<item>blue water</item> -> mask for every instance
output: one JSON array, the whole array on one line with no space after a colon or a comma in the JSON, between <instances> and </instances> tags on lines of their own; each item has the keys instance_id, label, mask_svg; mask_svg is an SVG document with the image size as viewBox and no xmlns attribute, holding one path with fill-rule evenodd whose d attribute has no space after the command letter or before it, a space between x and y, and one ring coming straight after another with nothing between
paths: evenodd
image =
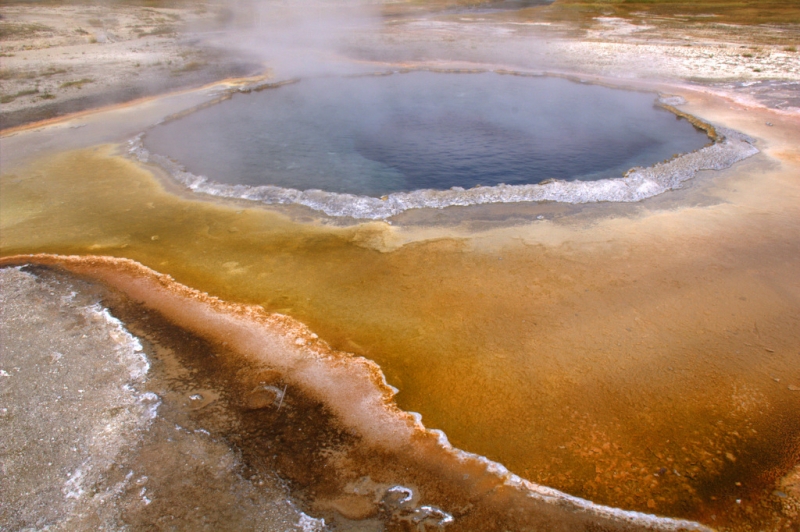
<instances>
[{"instance_id":1,"label":"blue water","mask_svg":"<svg viewBox=\"0 0 800 532\"><path fill-rule=\"evenodd\" d=\"M271 185L302 190L313 189L377 196L399 191L534 183L553 178L587 180L621 176L633 166L648 166L679 153L693 151L708 143L707 135L672 114L654 106L655 95L584 84L558 78L481 74L450 74L417 72L374 77L310 79L257 93L237 95L230 100L157 127L148 133L144 143L150 150L181 162L191 172L226 184Z\"/></svg>"}]
</instances>

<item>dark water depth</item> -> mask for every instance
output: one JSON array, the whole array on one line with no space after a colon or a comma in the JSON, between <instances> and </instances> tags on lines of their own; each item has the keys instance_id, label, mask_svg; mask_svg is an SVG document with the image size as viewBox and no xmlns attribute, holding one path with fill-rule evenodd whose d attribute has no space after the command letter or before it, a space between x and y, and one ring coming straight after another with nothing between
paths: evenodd
<instances>
[{"instance_id":1,"label":"dark water depth","mask_svg":"<svg viewBox=\"0 0 800 532\"><path fill-rule=\"evenodd\" d=\"M537 183L550 178L590 180L620 176L633 166L648 166L677 154L698 149L708 142L706 134L654 105L654 95L578 83L558 78L513 76L492 74L446 74L418 72L375 77L310 79L276 89L244 95L154 128L144 140L151 151L174 158L192 172L226 184L271 185L300 190L314 189L374 196L410 190Z\"/></svg>"}]
</instances>

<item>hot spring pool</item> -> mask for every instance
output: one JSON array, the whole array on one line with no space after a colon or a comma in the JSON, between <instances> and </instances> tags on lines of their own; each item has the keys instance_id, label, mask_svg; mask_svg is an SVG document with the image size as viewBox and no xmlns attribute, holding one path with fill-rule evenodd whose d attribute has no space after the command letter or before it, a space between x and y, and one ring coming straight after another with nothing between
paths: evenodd
<instances>
[{"instance_id":1,"label":"hot spring pool","mask_svg":"<svg viewBox=\"0 0 800 532\"><path fill-rule=\"evenodd\" d=\"M234 186L242 198L245 190L267 187L273 196L282 191L291 196L299 191L318 190L335 195L347 194L374 201L382 196L417 191L448 191L500 185L525 186L548 180L585 181L622 177L631 167L646 167L680 153L692 152L709 143L707 134L655 104L655 94L621 90L550 77L524 77L491 73L459 74L414 72L380 76L314 78L251 94L237 94L231 99L153 128L144 137L144 146L152 153L168 157L196 176L203 176L225 191ZM318 202L333 201L319 196Z\"/></svg>"}]
</instances>

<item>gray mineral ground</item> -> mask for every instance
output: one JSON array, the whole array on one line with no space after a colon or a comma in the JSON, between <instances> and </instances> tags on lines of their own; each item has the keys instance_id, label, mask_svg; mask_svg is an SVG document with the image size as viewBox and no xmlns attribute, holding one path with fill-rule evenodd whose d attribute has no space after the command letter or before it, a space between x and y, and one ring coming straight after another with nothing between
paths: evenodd
<instances>
[{"instance_id":1,"label":"gray mineral ground","mask_svg":"<svg viewBox=\"0 0 800 532\"><path fill-rule=\"evenodd\" d=\"M23 268L0 268L0 497L0 530L74 530L138 528L145 526L191 530L313 530L314 521L295 509L276 479L243 475L241 465L229 446L217 440L183 414L182 405L187 392L154 375L144 347L99 302L98 287L46 270L31 273Z\"/></svg>"}]
</instances>

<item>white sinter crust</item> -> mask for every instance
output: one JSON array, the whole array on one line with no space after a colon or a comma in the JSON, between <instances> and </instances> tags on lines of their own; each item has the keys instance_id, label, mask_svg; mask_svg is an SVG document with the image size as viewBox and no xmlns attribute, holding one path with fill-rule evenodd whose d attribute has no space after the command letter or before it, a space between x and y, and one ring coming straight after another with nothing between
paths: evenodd
<instances>
[{"instance_id":1,"label":"white sinter crust","mask_svg":"<svg viewBox=\"0 0 800 532\"><path fill-rule=\"evenodd\" d=\"M332 216L375 220L386 219L410 209L476 205L481 204L550 201L567 203L620 202L636 202L677 188L703 170L722 170L759 152L753 144L753 140L745 135L725 128L717 127L717 141L701 149L646 168L632 168L625 177L586 181L549 180L540 184L487 186L468 189L454 187L448 190L432 190L428 189L393 193L381 198L323 191L314 189L303 191L270 185L256 186L222 184L205 177L187 172L183 166L166 157L150 153L142 144L143 133L129 142L129 153L140 162L152 162L164 168L178 181L194 192L216 196L249 200L267 204L299 204Z\"/></svg>"}]
</instances>

